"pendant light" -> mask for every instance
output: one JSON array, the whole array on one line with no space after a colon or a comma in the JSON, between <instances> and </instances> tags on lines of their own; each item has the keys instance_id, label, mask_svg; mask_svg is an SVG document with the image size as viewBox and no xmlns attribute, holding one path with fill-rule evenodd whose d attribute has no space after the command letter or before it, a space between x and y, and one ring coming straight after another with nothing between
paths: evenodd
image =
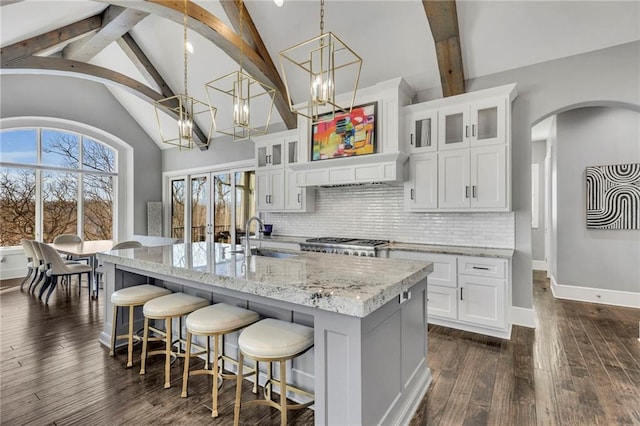
<instances>
[{"instance_id":1,"label":"pendant light","mask_svg":"<svg viewBox=\"0 0 640 426\"><path fill-rule=\"evenodd\" d=\"M230 112L230 125L216 129L217 133L225 134L233 137L233 140L241 140L267 133L273 107L276 90L271 86L255 79L245 72L243 67L244 55L244 22L245 6L242 0L240 0L239 35L240 49L238 62L240 66L239 70L220 77L205 84L205 88L209 102L218 105L222 110Z\"/></svg>"},{"instance_id":2,"label":"pendant light","mask_svg":"<svg viewBox=\"0 0 640 426\"><path fill-rule=\"evenodd\" d=\"M280 52L280 63L288 100L291 111L317 122L319 115L330 111L334 117L336 112L350 112L354 103L363 60L350 48L331 32L324 33L324 0L320 0L320 35L289 48ZM309 86L307 90L309 95L307 104L296 108L292 100L290 84L301 81L308 81ZM352 92L350 101L340 105L336 100L336 89L339 82L340 87Z\"/></svg>"},{"instance_id":3,"label":"pendant light","mask_svg":"<svg viewBox=\"0 0 640 426\"><path fill-rule=\"evenodd\" d=\"M188 0L184 0L183 31L184 66L184 93L158 100L154 104L155 111L162 142L182 149L192 149L196 144L197 136L194 136L194 120L197 116L200 122L207 124L207 131L204 136L205 140L201 140L198 146L208 146L215 129L215 122L216 108L206 103L189 96L188 91L188 53L189 47L187 26L188 10ZM160 112L168 112L178 118L176 127L168 130L162 124Z\"/></svg>"}]
</instances>

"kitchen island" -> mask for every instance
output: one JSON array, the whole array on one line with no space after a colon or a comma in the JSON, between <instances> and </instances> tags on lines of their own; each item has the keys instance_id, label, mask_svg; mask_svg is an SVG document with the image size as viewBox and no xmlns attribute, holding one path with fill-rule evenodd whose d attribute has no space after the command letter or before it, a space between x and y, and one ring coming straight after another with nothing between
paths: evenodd
<instances>
[{"instance_id":1,"label":"kitchen island","mask_svg":"<svg viewBox=\"0 0 640 426\"><path fill-rule=\"evenodd\" d=\"M127 286L149 283L208 298L214 303L225 302L252 309L263 316L296 322L314 327L315 343L314 349L294 360L287 375L296 386L315 393L315 424L320 425L349 425L404 424L408 422L432 380L427 363L426 279L432 268L431 263L391 259L383 259L300 252L291 253L267 251L245 260L243 255L232 254L228 244L194 243L113 251L97 255L105 269L105 325L99 341L109 346L112 323L111 293ZM235 358L237 335L225 340L224 351ZM119 315L118 333L124 332L127 326L125 315ZM142 321L139 313L136 322Z\"/></svg>"}]
</instances>

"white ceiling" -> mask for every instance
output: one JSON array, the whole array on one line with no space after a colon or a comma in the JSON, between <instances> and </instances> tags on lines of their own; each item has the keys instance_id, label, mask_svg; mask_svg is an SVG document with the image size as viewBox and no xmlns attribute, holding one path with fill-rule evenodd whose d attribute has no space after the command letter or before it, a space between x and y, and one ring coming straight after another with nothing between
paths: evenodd
<instances>
[{"instance_id":1,"label":"white ceiling","mask_svg":"<svg viewBox=\"0 0 640 426\"><path fill-rule=\"evenodd\" d=\"M476 1L458 0L457 4L465 78L472 78L621 44L640 39L640 1ZM325 31L332 31L364 59L360 88L396 77L403 77L416 90L438 87L440 83L434 45L421 0L325 0ZM106 7L106 3L83 0L54 1L25 0L0 7L0 40L3 47L99 13ZM279 66L278 52L319 34L319 0L284 0L284 6L279 8L270 0L244 0L275 64ZM183 92L182 30L180 24L155 16L147 16L130 32L175 93ZM206 101L204 83L238 69L237 64L217 47L191 30L188 37L196 50L189 57L189 93ZM112 93L160 146L152 107L123 90L110 87ZM140 74L115 42L90 62L110 68L157 89ZM218 0L196 2L230 26ZM220 110L217 117L220 126L229 118L229 114ZM293 94L301 101L303 88ZM273 122L282 121L274 109Z\"/></svg>"}]
</instances>

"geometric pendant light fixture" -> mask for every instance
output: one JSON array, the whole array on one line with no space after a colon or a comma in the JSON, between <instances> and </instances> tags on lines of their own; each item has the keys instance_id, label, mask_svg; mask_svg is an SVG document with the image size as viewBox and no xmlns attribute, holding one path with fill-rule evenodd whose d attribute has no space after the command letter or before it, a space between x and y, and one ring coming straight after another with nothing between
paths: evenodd
<instances>
[{"instance_id":1,"label":"geometric pendant light fixture","mask_svg":"<svg viewBox=\"0 0 640 426\"><path fill-rule=\"evenodd\" d=\"M181 149L192 149L196 144L197 136L194 135L195 127L195 118L199 116L199 122L206 125L205 139L197 146L208 146L215 130L215 122L216 108L207 103L198 100L188 95L188 67L187 6L188 0L184 0L183 33L184 65L184 93L158 100L154 104L161 139L163 143L175 146ZM162 125L161 114L168 111L178 118L177 126L169 129Z\"/></svg>"},{"instance_id":2,"label":"geometric pendant light fixture","mask_svg":"<svg viewBox=\"0 0 640 426\"><path fill-rule=\"evenodd\" d=\"M244 13L245 7L242 0L238 3L240 8L239 31L240 46L238 63L240 64L240 69L206 83L205 88L209 103L217 105L220 112L224 111L231 117L223 123L219 120L216 132L232 136L234 140L241 140L267 133L275 98L276 89L270 85L260 82L245 72L243 68L244 24ZM225 124L230 121L230 126Z\"/></svg>"},{"instance_id":3,"label":"geometric pendant light fixture","mask_svg":"<svg viewBox=\"0 0 640 426\"><path fill-rule=\"evenodd\" d=\"M282 74L287 93L290 110L317 123L319 115L330 111L334 117L336 112L350 112L354 103L362 65L362 59L332 32L324 33L324 0L320 0L320 35L291 47L280 52L280 61ZM300 83L309 85L305 90L308 94L308 103L295 107L292 99L290 85ZM336 101L336 90L338 83L345 91L351 91L352 95L349 100L340 104Z\"/></svg>"}]
</instances>

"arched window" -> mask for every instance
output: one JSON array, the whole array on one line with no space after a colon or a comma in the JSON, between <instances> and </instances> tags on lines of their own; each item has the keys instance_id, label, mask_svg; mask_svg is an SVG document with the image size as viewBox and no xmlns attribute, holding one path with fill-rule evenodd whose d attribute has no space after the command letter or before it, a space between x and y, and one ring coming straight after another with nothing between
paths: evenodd
<instances>
[{"instance_id":1,"label":"arched window","mask_svg":"<svg viewBox=\"0 0 640 426\"><path fill-rule=\"evenodd\" d=\"M118 170L118 151L95 138L72 131L45 127L24 127L0 130L0 247L20 245L20 238L36 239L50 243L56 235L67 233L77 234L86 240L114 239L116 222L115 217Z\"/></svg>"}]
</instances>

